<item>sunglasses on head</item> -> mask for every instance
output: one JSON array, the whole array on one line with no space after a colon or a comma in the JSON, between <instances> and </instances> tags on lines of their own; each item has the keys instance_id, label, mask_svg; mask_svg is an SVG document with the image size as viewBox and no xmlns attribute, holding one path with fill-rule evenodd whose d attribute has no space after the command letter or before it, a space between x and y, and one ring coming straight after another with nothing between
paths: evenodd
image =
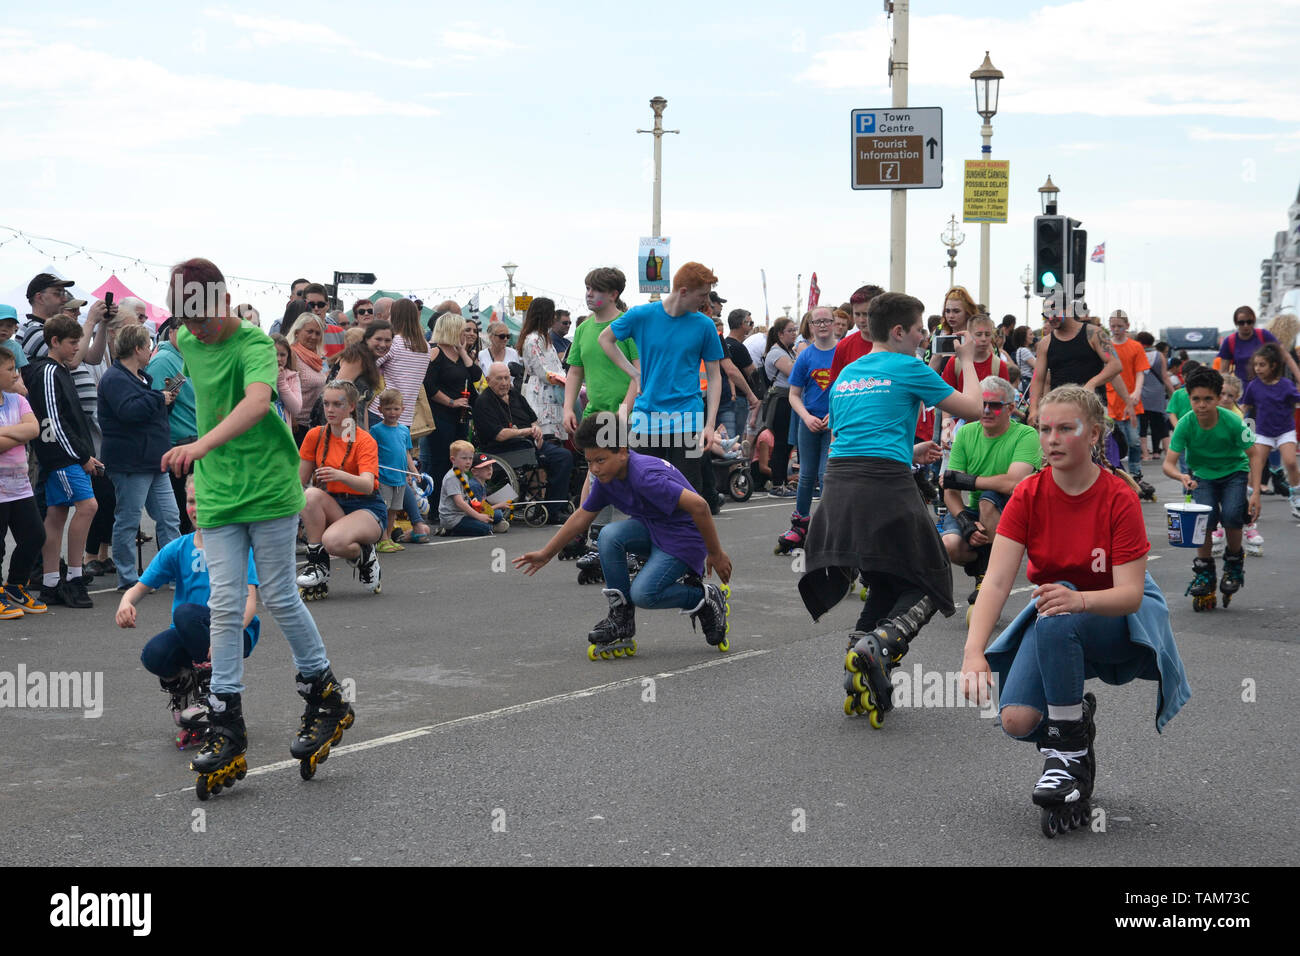
<instances>
[{"instance_id":1,"label":"sunglasses on head","mask_svg":"<svg viewBox=\"0 0 1300 956\"><path fill-rule=\"evenodd\" d=\"M355 312L356 315L374 315L374 309L372 308L370 309L356 309Z\"/></svg>"}]
</instances>

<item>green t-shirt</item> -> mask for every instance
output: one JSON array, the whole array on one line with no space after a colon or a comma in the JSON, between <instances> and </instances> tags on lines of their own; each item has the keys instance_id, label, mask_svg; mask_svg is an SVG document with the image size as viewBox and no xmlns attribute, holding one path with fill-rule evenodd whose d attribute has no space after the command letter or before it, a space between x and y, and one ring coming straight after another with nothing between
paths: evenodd
<instances>
[{"instance_id":1,"label":"green t-shirt","mask_svg":"<svg viewBox=\"0 0 1300 956\"><path fill-rule=\"evenodd\" d=\"M576 329L567 359L569 365L583 368L588 400L584 416L600 411L616 411L626 395L629 387L629 377L610 360L598 342L598 335L614 321L598 322L593 318L585 321ZM634 341L630 338L616 343L629 362L637 361L639 354Z\"/></svg>"},{"instance_id":2,"label":"green t-shirt","mask_svg":"<svg viewBox=\"0 0 1300 956\"><path fill-rule=\"evenodd\" d=\"M1006 474L1011 464L1018 462L1028 463L1037 471L1041 465L1041 447L1036 428L1012 421L1005 433L995 439L989 439L985 434L981 423L973 420L959 429L954 440L948 467L952 470L986 477ZM980 491L966 493L968 507L976 509Z\"/></svg>"},{"instance_id":3,"label":"green t-shirt","mask_svg":"<svg viewBox=\"0 0 1300 956\"><path fill-rule=\"evenodd\" d=\"M254 427L207 454L195 467L198 526L203 529L282 518L302 511L306 501L298 475L298 450L288 425L271 409ZM274 396L278 372L276 350L272 340L258 328L244 322L230 338L215 344L203 344L183 327L178 334L178 346L185 360L184 372L193 382L196 394L198 435L209 433L245 396L246 386L258 382L269 385Z\"/></svg>"},{"instance_id":4,"label":"green t-shirt","mask_svg":"<svg viewBox=\"0 0 1300 956\"><path fill-rule=\"evenodd\" d=\"M1174 430L1170 443L1170 451L1181 454L1185 452L1190 473L1198 478L1217 479L1250 469L1247 451L1254 445L1255 436L1252 428L1244 423L1240 416L1224 408L1216 408L1218 415L1215 425L1208 429L1201 427L1194 413L1182 416Z\"/></svg>"},{"instance_id":5,"label":"green t-shirt","mask_svg":"<svg viewBox=\"0 0 1300 956\"><path fill-rule=\"evenodd\" d=\"M1172 394L1167 405L1166 414L1174 416L1179 422L1191 409L1190 400L1185 388L1180 387Z\"/></svg>"}]
</instances>

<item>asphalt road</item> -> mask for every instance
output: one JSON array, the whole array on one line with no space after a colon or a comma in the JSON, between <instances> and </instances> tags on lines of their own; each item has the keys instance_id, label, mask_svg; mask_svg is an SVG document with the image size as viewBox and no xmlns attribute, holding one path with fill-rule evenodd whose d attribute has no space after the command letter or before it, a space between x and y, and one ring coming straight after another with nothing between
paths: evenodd
<instances>
[{"instance_id":1,"label":"asphalt road","mask_svg":"<svg viewBox=\"0 0 1300 956\"><path fill-rule=\"evenodd\" d=\"M736 564L730 653L719 654L675 612L639 612L637 657L592 664L586 658L585 632L604 614L598 587L576 585L574 564L555 562L531 580L508 568L508 558L541 545L546 530L516 529L496 539L444 539L383 558L383 593L369 595L337 561L330 599L312 605L338 676L355 683L357 722L312 782L302 782L287 749L301 711L286 642L270 620L246 670L250 776L233 789L199 805L186 755L176 752L165 696L139 664L139 647L168 620L169 592L145 600L136 631L114 627L115 593L95 593L96 607L0 623L0 672L88 671L102 675L102 716L67 708L0 708L0 864L144 865L185 863L530 864L986 864L1245 865L1298 863L1294 694L1300 681L1295 616L1300 528L1281 499L1264 498L1265 556L1248 560L1246 586L1229 609L1196 615L1182 593L1190 577L1190 553L1168 546L1161 505L1144 504L1153 551L1150 569L1168 597L1194 697L1161 736L1154 731L1155 684L1098 685L1098 831L1043 839L1029 796L1042 759L969 706L900 707L879 731L841 712L844 636L858 612L855 598L812 625L796 597L793 560L771 554L793 503L759 496L746 505L729 504L718 520L722 541ZM931 622L903 665L942 673L959 669L964 631L959 615ZM1161 478L1156 487L1170 501L1175 487Z\"/></svg>"}]
</instances>

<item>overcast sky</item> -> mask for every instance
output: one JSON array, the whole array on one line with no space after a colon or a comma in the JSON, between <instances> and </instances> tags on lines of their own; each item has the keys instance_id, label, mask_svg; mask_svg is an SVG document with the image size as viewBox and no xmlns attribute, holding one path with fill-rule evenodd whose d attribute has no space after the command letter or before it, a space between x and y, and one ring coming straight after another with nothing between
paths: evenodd
<instances>
[{"instance_id":1,"label":"overcast sky","mask_svg":"<svg viewBox=\"0 0 1300 956\"><path fill-rule=\"evenodd\" d=\"M767 271L771 314L795 303L796 276L818 272L824 300L842 301L862 281L888 285L889 193L850 190L850 110L890 105L886 72L890 27L878 3L848 3L462 4L316 3L134 4L124 10L58 2L7 12L0 40L6 75L0 102L0 168L8 189L0 225L161 263L204 254L232 275L285 282L299 275L327 281L333 269L376 272L381 286L463 299L484 283L484 305L503 293L505 260L518 262L517 285L533 294L560 293L579 309L585 272L608 263L634 274L637 239L651 231L651 136L650 97L668 98L664 147L663 232L672 239L672 267L693 258L714 267L728 303L764 313L760 268ZM908 290L937 312L948 275L940 232L961 206L962 160L979 157L979 123L970 76L987 50L1005 75L992 155L1011 162L1009 222L992 226L992 312L1025 315L1022 285L1040 186L1049 173L1061 190L1061 211L1084 221L1092 245L1107 242L1104 297L1099 267L1090 267L1089 301L1128 307L1138 327L1229 323L1234 306L1258 303L1259 269L1300 188L1300 4L1294 0L1224 4L1207 0L1095 0L1050 4L1002 0L981 18L978 4L921 0L912 3L910 104L944 108L944 188L908 193ZM161 284L132 262L76 255L57 266L86 289L99 285L112 269L147 299L161 296ZM22 284L50 260L19 239L0 246L0 289ZM957 281L978 290L979 227L971 223L958 258ZM285 289L244 283L232 293L278 315Z\"/></svg>"}]
</instances>

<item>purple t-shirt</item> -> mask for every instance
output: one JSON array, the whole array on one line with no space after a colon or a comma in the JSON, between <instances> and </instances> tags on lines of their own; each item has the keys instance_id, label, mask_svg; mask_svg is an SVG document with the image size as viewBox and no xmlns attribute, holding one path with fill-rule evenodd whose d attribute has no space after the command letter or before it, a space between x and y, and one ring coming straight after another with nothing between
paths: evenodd
<instances>
[{"instance_id":1,"label":"purple t-shirt","mask_svg":"<svg viewBox=\"0 0 1300 956\"><path fill-rule=\"evenodd\" d=\"M1251 360L1262 344L1278 342L1269 330L1252 330L1250 338L1243 341L1236 332L1223 340L1218 354L1220 358L1233 360L1235 373L1242 382L1247 382L1254 378Z\"/></svg>"},{"instance_id":2,"label":"purple t-shirt","mask_svg":"<svg viewBox=\"0 0 1300 956\"><path fill-rule=\"evenodd\" d=\"M1246 384L1240 404L1252 407L1256 434L1264 437L1275 438L1295 430L1294 407L1300 395L1295 384L1288 378L1282 377L1269 386L1256 378Z\"/></svg>"},{"instance_id":3,"label":"purple t-shirt","mask_svg":"<svg viewBox=\"0 0 1300 956\"><path fill-rule=\"evenodd\" d=\"M683 490L693 491L692 486L673 465L654 457L629 450L627 472L625 479L600 482L592 476L590 492L582 506L585 511L598 512L609 504L632 518L640 520L647 528L653 546L681 560L697 573L702 575L707 549L692 516L677 505Z\"/></svg>"}]
</instances>

